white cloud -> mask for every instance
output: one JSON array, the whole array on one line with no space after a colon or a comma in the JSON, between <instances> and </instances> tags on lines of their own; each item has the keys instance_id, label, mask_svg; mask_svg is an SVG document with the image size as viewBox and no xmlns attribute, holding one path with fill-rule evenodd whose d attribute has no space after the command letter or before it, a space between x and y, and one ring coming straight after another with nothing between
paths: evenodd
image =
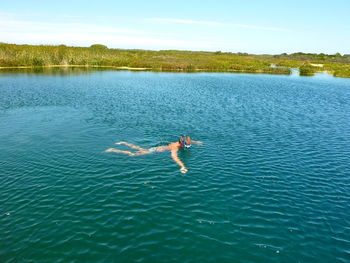
<instances>
[{"instance_id":1,"label":"white cloud","mask_svg":"<svg viewBox=\"0 0 350 263\"><path fill-rule=\"evenodd\" d=\"M162 49L176 49L199 50L228 50L237 44L234 43L221 41L208 41L198 40L194 37L185 39L180 37L172 36L168 34L164 35L155 33L131 29L80 23L54 23L19 20L12 16L7 16L6 19L0 17L0 42L13 43L40 44L54 44L52 45L63 44L77 46L87 46L97 43L101 43L113 48L125 48Z\"/></svg>"},{"instance_id":2,"label":"white cloud","mask_svg":"<svg viewBox=\"0 0 350 263\"><path fill-rule=\"evenodd\" d=\"M147 18L149 19L145 19L145 21L156 22L171 23L186 24L205 25L224 26L228 26L240 28L245 28L259 30L272 31L287 32L290 30L286 29L277 27L271 27L252 25L245 24L225 23L210 21L204 21L190 20L182 19L162 18Z\"/></svg>"},{"instance_id":3,"label":"white cloud","mask_svg":"<svg viewBox=\"0 0 350 263\"><path fill-rule=\"evenodd\" d=\"M36 32L59 32L57 33L64 32L91 33L111 33L134 34L148 34L148 32L134 30L130 29L110 27L106 26L102 26L93 24L73 23L51 23L37 22L8 19L5 20L0 18L0 32Z\"/></svg>"},{"instance_id":4,"label":"white cloud","mask_svg":"<svg viewBox=\"0 0 350 263\"><path fill-rule=\"evenodd\" d=\"M223 25L220 23L216 22L202 21L188 20L180 19L162 18L149 18L144 20L147 20L145 21L158 22L173 23L190 24L208 25Z\"/></svg>"},{"instance_id":5,"label":"white cloud","mask_svg":"<svg viewBox=\"0 0 350 263\"><path fill-rule=\"evenodd\" d=\"M51 44L55 45L62 44L78 46L88 46L92 44L101 43L113 48L150 49L157 50L161 49L204 50L217 50L218 44L222 47L226 46L228 48L235 45L231 43L219 42L208 42L188 40L182 40L168 39L144 37L132 36L111 35L107 34L78 33L48 33L44 34L38 33L13 33L9 32L5 33L1 33L0 41L4 42L34 44Z\"/></svg>"}]
</instances>

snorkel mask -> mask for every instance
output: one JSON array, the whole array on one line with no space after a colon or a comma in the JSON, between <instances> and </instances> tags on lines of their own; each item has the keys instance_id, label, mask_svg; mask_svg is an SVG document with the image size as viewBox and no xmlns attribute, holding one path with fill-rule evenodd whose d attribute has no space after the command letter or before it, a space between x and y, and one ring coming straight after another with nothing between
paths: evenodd
<instances>
[{"instance_id":1,"label":"snorkel mask","mask_svg":"<svg viewBox=\"0 0 350 263\"><path fill-rule=\"evenodd\" d=\"M191 147L191 144L187 144L186 136L182 136L180 140L180 142L182 146L182 148L186 148L187 149Z\"/></svg>"}]
</instances>

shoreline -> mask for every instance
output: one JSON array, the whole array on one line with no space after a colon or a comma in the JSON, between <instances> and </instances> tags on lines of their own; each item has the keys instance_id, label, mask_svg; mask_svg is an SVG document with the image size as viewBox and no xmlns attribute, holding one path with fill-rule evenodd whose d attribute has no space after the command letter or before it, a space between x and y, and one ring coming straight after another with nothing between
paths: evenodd
<instances>
[{"instance_id":1,"label":"shoreline","mask_svg":"<svg viewBox=\"0 0 350 263\"><path fill-rule=\"evenodd\" d=\"M43 66L0 66L0 70L5 69L32 69L55 68L87 68L85 69L92 68L101 68L121 70L140 71L164 72L183 72L187 73L200 72L206 72L211 73L209 72L236 73L243 73L260 74L283 75L291 75L291 72L288 73L284 72L272 72L261 70L223 70L219 70L197 69L190 70L180 69L171 69L153 68L139 67L117 66L109 66L89 65L47 65Z\"/></svg>"},{"instance_id":2,"label":"shoreline","mask_svg":"<svg viewBox=\"0 0 350 263\"><path fill-rule=\"evenodd\" d=\"M262 70L253 71L237 70L216 70L196 69L192 70L174 69L166 69L158 68L160 69L141 67L115 66L110 66L88 65L46 65L44 66L0 66L0 71L4 69L42 69L47 68L45 69L52 68L84 68L88 69L89 68L102 68L109 69L107 68L118 70L141 71L164 72L177 72L192 73L197 72L208 73L212 72L223 73L240 73L259 74L282 75L292 75L292 72L288 73L278 72L265 72ZM334 77L338 77L339 76L334 76L333 72L332 72L326 70L322 71L318 71L314 73L324 73L330 75ZM348 78L347 76L342 78ZM313 74L308 76L313 76Z\"/></svg>"},{"instance_id":3,"label":"shoreline","mask_svg":"<svg viewBox=\"0 0 350 263\"><path fill-rule=\"evenodd\" d=\"M136 68L124 66L120 67L116 66L105 66L87 65L47 65L43 66L0 66L0 69L26 69L45 68L74 68L72 67L81 68L111 68L123 70L130 70L141 71L152 70L152 68Z\"/></svg>"},{"instance_id":4,"label":"shoreline","mask_svg":"<svg viewBox=\"0 0 350 263\"><path fill-rule=\"evenodd\" d=\"M46 65L44 66L0 66L0 70L5 69L30 69L53 68L109 68L119 70L142 71L165 72L189 72L187 73L196 72L212 72L235 73L252 73L259 74L286 75L290 75L291 73L272 72L268 72L261 70L252 71L246 70L218 70L196 69L191 70L177 69L173 69L151 68L141 67L115 66L110 66L88 65Z\"/></svg>"}]
</instances>

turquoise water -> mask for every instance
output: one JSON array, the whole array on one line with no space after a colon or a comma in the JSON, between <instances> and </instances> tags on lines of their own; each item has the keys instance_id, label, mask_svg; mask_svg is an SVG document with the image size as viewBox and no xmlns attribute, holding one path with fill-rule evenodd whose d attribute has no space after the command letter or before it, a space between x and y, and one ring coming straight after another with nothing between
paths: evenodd
<instances>
[{"instance_id":1,"label":"turquoise water","mask_svg":"<svg viewBox=\"0 0 350 263\"><path fill-rule=\"evenodd\" d=\"M350 262L350 79L335 78L325 75L312 77L211 73L189 74L116 71L95 71L77 75L73 72L54 74L2 73L0 80L0 262L318 262ZM203 141L204 145L180 151L179 156L190 170L184 176L167 152L134 157L103 151L118 141L125 141L146 147L153 147L176 141L181 134L189 134L193 139Z\"/></svg>"}]
</instances>

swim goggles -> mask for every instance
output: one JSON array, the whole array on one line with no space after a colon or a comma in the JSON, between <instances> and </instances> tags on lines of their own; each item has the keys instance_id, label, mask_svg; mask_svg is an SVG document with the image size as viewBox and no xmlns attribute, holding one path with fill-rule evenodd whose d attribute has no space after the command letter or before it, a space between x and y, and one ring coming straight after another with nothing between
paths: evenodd
<instances>
[{"instance_id":1,"label":"swim goggles","mask_svg":"<svg viewBox=\"0 0 350 263\"><path fill-rule=\"evenodd\" d=\"M190 148L191 146L191 144L186 144L186 137L183 137L181 140L181 142L183 146L183 148Z\"/></svg>"}]
</instances>

